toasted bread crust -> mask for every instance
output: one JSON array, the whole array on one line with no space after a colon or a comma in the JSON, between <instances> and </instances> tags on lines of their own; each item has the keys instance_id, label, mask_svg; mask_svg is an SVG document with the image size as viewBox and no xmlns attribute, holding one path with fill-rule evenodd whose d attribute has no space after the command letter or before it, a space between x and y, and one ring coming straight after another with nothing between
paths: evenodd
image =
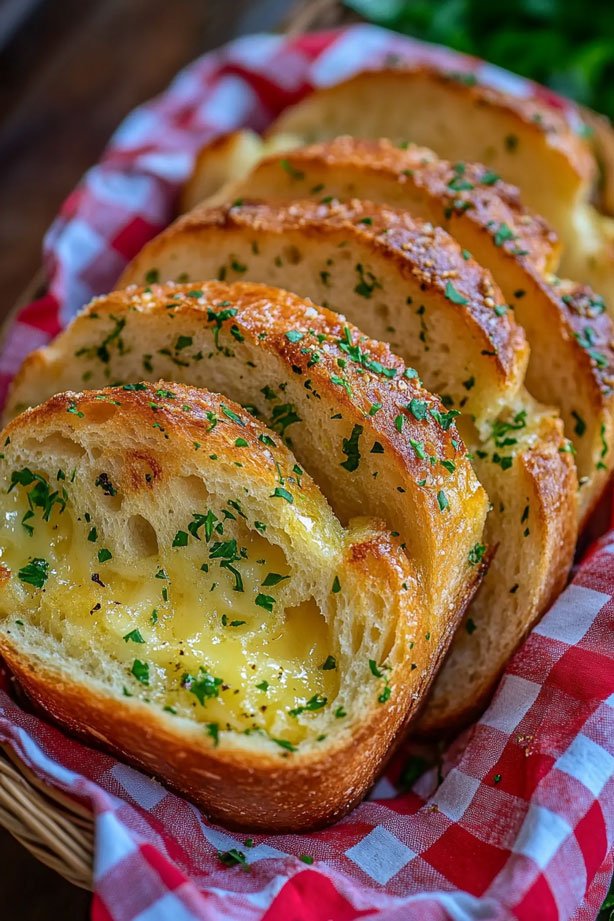
<instances>
[{"instance_id":1,"label":"toasted bread crust","mask_svg":"<svg viewBox=\"0 0 614 921\"><path fill-rule=\"evenodd\" d=\"M457 222L470 223L475 226L474 232L490 236L503 255L516 260L520 252L540 271L555 270L560 254L560 244L555 233L545 220L523 207L519 190L503 180L493 171L476 163L452 162L441 159L430 149L411 144L396 145L386 139L364 139L342 136L329 141L266 156L257 163L249 174L214 196L221 204L244 194L267 199L273 190L276 198L293 198L335 196L336 176L342 177L350 187L354 181L353 196L360 198L360 185L375 180L380 184L390 183L390 199L375 200L393 207L403 207L403 195L409 204L412 191L430 202L432 210L427 219L454 232ZM202 201L195 196L188 196L192 209ZM500 233L500 227L508 228L505 233ZM327 181L331 175L333 187Z\"/></svg>"},{"instance_id":2,"label":"toasted bread crust","mask_svg":"<svg viewBox=\"0 0 614 921\"><path fill-rule=\"evenodd\" d=\"M324 239L333 245L346 246L350 241L359 245L363 242L376 253L380 254L404 277L411 278L438 303L441 310L455 313L471 338L477 341L482 366L492 374L493 386L503 391L515 391L522 381L528 357L528 349L524 335L511 316L499 314L495 309L502 304L502 295L490 276L472 258L464 259L459 245L444 231L412 218L404 212L362 201L325 204L304 200L288 204L244 203L240 205L211 208L204 206L179 219L146 246L121 276L117 286L142 283L152 266L156 266L169 246L183 240L197 241L201 233L219 233L223 251L232 251L232 236L249 234L250 230L292 243L293 236L317 244Z\"/></svg>"},{"instance_id":3,"label":"toasted bread crust","mask_svg":"<svg viewBox=\"0 0 614 921\"><path fill-rule=\"evenodd\" d=\"M577 488L575 467L569 454L561 452L562 434L559 420L551 419L541 425L539 441L532 450L521 453L518 458L524 480L525 499L531 511L528 526L533 534L539 531L541 544L540 557L534 566L540 575L535 580L536 591L529 594L523 608L513 622L503 625L498 639L497 666L494 670L471 671L473 662L480 659L479 649L483 639L480 631L487 630L487 625L481 622L459 628L450 655L458 665L450 669L443 668L437 677L415 730L420 736L437 737L456 732L460 726L466 726L483 712L510 658L542 615L553 603L566 584L577 538L575 493ZM498 586L498 597L491 595L491 602L496 605L510 587L500 582ZM468 684L471 691L463 690L462 704L459 708L458 681ZM529 573L522 573L527 581ZM475 614L475 607L468 612ZM495 559L498 548L494 547Z\"/></svg>"}]
</instances>

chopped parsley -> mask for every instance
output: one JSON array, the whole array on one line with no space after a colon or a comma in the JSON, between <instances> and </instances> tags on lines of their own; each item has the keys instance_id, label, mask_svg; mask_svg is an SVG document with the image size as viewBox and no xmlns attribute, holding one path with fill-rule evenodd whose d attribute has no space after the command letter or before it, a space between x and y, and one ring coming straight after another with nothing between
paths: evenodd
<instances>
[{"instance_id":1,"label":"chopped parsley","mask_svg":"<svg viewBox=\"0 0 614 921\"><path fill-rule=\"evenodd\" d=\"M276 599L269 595L258 593L255 599L255 604L269 612L272 612Z\"/></svg>"},{"instance_id":2,"label":"chopped parsley","mask_svg":"<svg viewBox=\"0 0 614 921\"><path fill-rule=\"evenodd\" d=\"M288 174L290 178L297 180L302 180L305 176L304 172L298 169L293 165L289 159L285 158L279 161L279 164L284 171Z\"/></svg>"},{"instance_id":3,"label":"chopped parsley","mask_svg":"<svg viewBox=\"0 0 614 921\"><path fill-rule=\"evenodd\" d=\"M300 715L304 712L313 712L322 709L327 703L327 697L316 694L303 705L297 707L289 710L289 715L295 717Z\"/></svg>"},{"instance_id":4,"label":"chopped parsley","mask_svg":"<svg viewBox=\"0 0 614 921\"><path fill-rule=\"evenodd\" d=\"M182 676L181 685L183 687L196 697L200 704L204 706L207 699L219 696L219 689L222 684L222 679L215 677L210 674L201 666L196 676L193 676L187 673Z\"/></svg>"},{"instance_id":5,"label":"chopped parsley","mask_svg":"<svg viewBox=\"0 0 614 921\"><path fill-rule=\"evenodd\" d=\"M275 487L275 488L270 498L281 498L290 504L292 504L294 500L292 495L288 491L281 487Z\"/></svg>"},{"instance_id":6,"label":"chopped parsley","mask_svg":"<svg viewBox=\"0 0 614 921\"><path fill-rule=\"evenodd\" d=\"M34 558L18 571L18 577L22 583L31 585L38 589L42 589L48 577L49 563L45 560L41 558Z\"/></svg>"},{"instance_id":7,"label":"chopped parsley","mask_svg":"<svg viewBox=\"0 0 614 921\"><path fill-rule=\"evenodd\" d=\"M289 752L293 752L297 751L297 747L294 744L287 740L275 738L273 738L272 741L279 746Z\"/></svg>"},{"instance_id":8,"label":"chopped parsley","mask_svg":"<svg viewBox=\"0 0 614 921\"><path fill-rule=\"evenodd\" d=\"M232 848L226 851L218 851L217 854L218 858L223 865L227 867L232 867L239 866L246 871L250 869L245 854L241 851L235 848Z\"/></svg>"},{"instance_id":9,"label":"chopped parsley","mask_svg":"<svg viewBox=\"0 0 614 921\"><path fill-rule=\"evenodd\" d=\"M486 550L486 546L479 543L476 543L469 552L468 557L469 563L473 566L477 565L481 563L484 557Z\"/></svg>"},{"instance_id":10,"label":"chopped parsley","mask_svg":"<svg viewBox=\"0 0 614 921\"><path fill-rule=\"evenodd\" d=\"M150 679L149 667L148 663L135 659L132 666L131 671L132 675L143 685L148 686Z\"/></svg>"},{"instance_id":11,"label":"chopped parsley","mask_svg":"<svg viewBox=\"0 0 614 921\"><path fill-rule=\"evenodd\" d=\"M465 305L469 303L468 299L463 296L454 286L451 281L448 280L445 288L445 297L453 303L461 305Z\"/></svg>"},{"instance_id":12,"label":"chopped parsley","mask_svg":"<svg viewBox=\"0 0 614 921\"><path fill-rule=\"evenodd\" d=\"M365 269L363 265L359 263L354 267L360 279L354 289L355 293L367 299L371 298L374 290L377 288L381 289L382 286L373 273Z\"/></svg>"},{"instance_id":13,"label":"chopped parsley","mask_svg":"<svg viewBox=\"0 0 614 921\"><path fill-rule=\"evenodd\" d=\"M339 464L349 472L355 471L359 465L361 456L359 448L359 440L363 432L363 426L356 424L353 427L350 437L342 440L342 450L347 459Z\"/></svg>"},{"instance_id":14,"label":"chopped parsley","mask_svg":"<svg viewBox=\"0 0 614 921\"><path fill-rule=\"evenodd\" d=\"M139 644L144 644L145 641L139 629L135 628L122 637L125 642L133 642Z\"/></svg>"},{"instance_id":15,"label":"chopped parsley","mask_svg":"<svg viewBox=\"0 0 614 921\"><path fill-rule=\"evenodd\" d=\"M291 577L282 575L270 571L262 582L263 587L273 587L281 582L290 578Z\"/></svg>"}]
</instances>

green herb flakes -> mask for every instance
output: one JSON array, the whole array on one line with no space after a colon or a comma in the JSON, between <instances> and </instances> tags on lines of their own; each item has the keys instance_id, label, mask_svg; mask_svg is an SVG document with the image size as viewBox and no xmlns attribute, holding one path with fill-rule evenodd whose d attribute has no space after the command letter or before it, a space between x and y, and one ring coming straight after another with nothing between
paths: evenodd
<instances>
[{"instance_id":1,"label":"green herb flakes","mask_svg":"<svg viewBox=\"0 0 614 921\"><path fill-rule=\"evenodd\" d=\"M30 562L23 567L18 572L18 577L21 582L28 584L38 589L42 589L48 577L49 563L45 560L41 558L33 558Z\"/></svg>"}]
</instances>

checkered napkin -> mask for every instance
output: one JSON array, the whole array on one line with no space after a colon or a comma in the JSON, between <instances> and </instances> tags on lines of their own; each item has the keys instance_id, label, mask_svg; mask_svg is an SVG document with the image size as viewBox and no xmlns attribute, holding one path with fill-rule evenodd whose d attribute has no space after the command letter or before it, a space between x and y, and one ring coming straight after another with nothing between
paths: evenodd
<instances>
[{"instance_id":1,"label":"checkered napkin","mask_svg":"<svg viewBox=\"0 0 614 921\"><path fill-rule=\"evenodd\" d=\"M526 919L594 919L611 878L614 831L613 736L614 674L608 652L614 625L614 531L595 545L573 582L512 659L486 715L432 764L432 755L407 746L400 750L367 801L334 827L314 834L244 837L210 825L198 810L155 782L106 755L79 744L17 705L7 682L0 689L0 737L44 781L90 807L96 826L93 916L96 921L345 921L365 917L399 921ZM246 37L199 60L182 72L163 95L133 112L119 128L104 155L65 202L44 243L50 292L23 310L11 326L0 359L0 386L3 392L26 352L48 341L92 295L108 290L129 258L172 218L176 193L200 145L221 132L245 125L262 130L280 110L313 88L390 58L439 61L446 70L477 73L480 80L524 96L537 95L575 120L575 109L533 84L475 60L411 41L373 27L361 25L289 40L271 36Z\"/></svg>"}]
</instances>

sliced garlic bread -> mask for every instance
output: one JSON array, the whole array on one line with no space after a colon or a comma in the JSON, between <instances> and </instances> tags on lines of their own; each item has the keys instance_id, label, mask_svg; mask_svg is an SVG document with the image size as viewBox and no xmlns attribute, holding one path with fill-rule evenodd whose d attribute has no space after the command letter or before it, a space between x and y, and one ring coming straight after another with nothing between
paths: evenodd
<instances>
[{"instance_id":1,"label":"sliced garlic bread","mask_svg":"<svg viewBox=\"0 0 614 921\"><path fill-rule=\"evenodd\" d=\"M407 363L418 368L429 389L442 395L447 405L474 415L479 426L496 417L523 383L529 353L524 333L505 309L502 296L489 275L470 257L466 259L457 243L445 232L394 209L354 200L346 204L302 201L288 204L251 204L195 209L146 245L122 276L118 285L141 284L154 277L163 280L218 278L222 280L256 280L278 285L348 314L349 319L374 338L386 340Z\"/></svg>"},{"instance_id":2,"label":"sliced garlic bread","mask_svg":"<svg viewBox=\"0 0 614 921\"><path fill-rule=\"evenodd\" d=\"M284 112L267 133L267 142L282 134L286 145L292 135L298 144L324 140L343 134L366 138L388 137L393 141L410 141L431 148L449 161L474 161L490 166L507 181L519 187L526 205L545 217L561 236L565 249L561 269L563 274L591 286L614 305L614 223L591 205L591 194L598 173L592 148L556 109L531 99L520 99L427 66L411 70L400 68L363 72L337 85L318 90Z\"/></svg>"},{"instance_id":3,"label":"sliced garlic bread","mask_svg":"<svg viewBox=\"0 0 614 921\"><path fill-rule=\"evenodd\" d=\"M340 206L299 202L288 205L246 205L231 208L199 209L175 223L141 252L122 278L124 284L154 275L169 280L186 273L191 279L222 275L277 283L343 312L372 338L390 340L393 349L419 372L429 389L441 392L448 407L460 411L459 426L475 457L476 470L499 514L488 522L485 543L497 547L506 578L487 574L468 616L485 638L471 675L438 710L427 709L424 721L435 732L465 722L491 689L510 652L564 584L573 553L576 531L576 471L557 413L535 404L521 387L526 361L525 337L509 311L499 310L504 300L489 274L463 252L446 233L393 210L359 201ZM528 559L534 564L517 579ZM455 640L449 662L457 656Z\"/></svg>"},{"instance_id":4,"label":"sliced garlic bread","mask_svg":"<svg viewBox=\"0 0 614 921\"><path fill-rule=\"evenodd\" d=\"M448 646L450 624L458 622L476 586L488 500L473 472L450 411L418 383L416 371L406 367L384 344L370 341L346 320L284 291L257 284L208 282L198 286L153 285L146 289L119 291L97 299L49 346L29 356L16 379L9 400L8 415L25 406L36 405L54 393L78 387L131 382L143 377L172 379L221 392L250 409L291 446L301 464L312 474L342 522L366 514L385 521L400 537L415 566L431 619L425 626L434 651ZM447 580L441 581L442 568L448 570Z\"/></svg>"},{"instance_id":5,"label":"sliced garlic bread","mask_svg":"<svg viewBox=\"0 0 614 921\"><path fill-rule=\"evenodd\" d=\"M544 403L558 407L575 450L580 485L579 516L583 523L601 495L609 477L614 459L614 327L602 299L586 288L551 275L559 260L556 239L546 223L522 207L518 190L502 182L493 171L479 165L442 161L428 149L411 146L402 149L385 140L363 141L343 136L327 143L266 157L243 179L226 186L214 199L229 202L248 196L269 201L302 198L349 200L354 197L407 210L412 214L445 228L480 264L490 270L528 338L531 351L526 381L532 395Z\"/></svg>"},{"instance_id":6,"label":"sliced garlic bread","mask_svg":"<svg viewBox=\"0 0 614 921\"><path fill-rule=\"evenodd\" d=\"M13 420L3 433L0 497L4 526L0 540L0 652L32 699L67 728L109 748L193 799L214 820L255 830L300 830L330 822L347 812L366 792L403 727L417 708L426 674L437 666L437 657L420 638L424 631L422 595L408 557L382 524L362 517L343 529L316 485L277 436L229 399L176 384L160 382L61 395Z\"/></svg>"}]
</instances>

